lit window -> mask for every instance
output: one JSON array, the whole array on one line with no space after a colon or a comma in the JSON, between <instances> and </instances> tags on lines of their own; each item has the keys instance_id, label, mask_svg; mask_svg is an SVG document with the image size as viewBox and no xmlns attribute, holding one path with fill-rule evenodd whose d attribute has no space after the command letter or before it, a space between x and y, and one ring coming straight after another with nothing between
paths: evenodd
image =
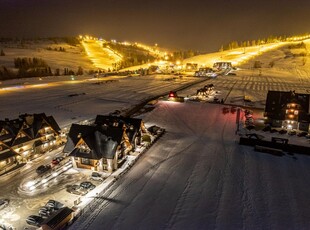
<instances>
[{"instance_id":1,"label":"lit window","mask_svg":"<svg viewBox=\"0 0 310 230\"><path fill-rule=\"evenodd\" d=\"M298 110L295 110L294 113L294 115L298 115Z\"/></svg>"},{"instance_id":2,"label":"lit window","mask_svg":"<svg viewBox=\"0 0 310 230\"><path fill-rule=\"evenodd\" d=\"M81 158L81 163L85 165L91 165L91 163L90 159L86 158Z\"/></svg>"}]
</instances>

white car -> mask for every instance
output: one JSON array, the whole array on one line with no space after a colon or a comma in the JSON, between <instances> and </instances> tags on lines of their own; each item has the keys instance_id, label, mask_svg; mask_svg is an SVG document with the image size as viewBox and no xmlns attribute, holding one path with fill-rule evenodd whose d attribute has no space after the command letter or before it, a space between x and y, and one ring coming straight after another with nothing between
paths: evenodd
<instances>
[{"instance_id":1,"label":"white car","mask_svg":"<svg viewBox=\"0 0 310 230\"><path fill-rule=\"evenodd\" d=\"M101 183L104 179L100 173L96 172L92 172L90 179L92 180L101 181Z\"/></svg>"}]
</instances>

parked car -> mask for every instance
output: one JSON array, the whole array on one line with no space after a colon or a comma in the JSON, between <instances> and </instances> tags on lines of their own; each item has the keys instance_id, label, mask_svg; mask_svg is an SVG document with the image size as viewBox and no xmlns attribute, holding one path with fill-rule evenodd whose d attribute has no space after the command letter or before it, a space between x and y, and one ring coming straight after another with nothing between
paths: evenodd
<instances>
[{"instance_id":1,"label":"parked car","mask_svg":"<svg viewBox=\"0 0 310 230\"><path fill-rule=\"evenodd\" d=\"M96 172L92 172L90 179L92 180L101 181L101 183L104 179L100 173Z\"/></svg>"},{"instance_id":2,"label":"parked car","mask_svg":"<svg viewBox=\"0 0 310 230\"><path fill-rule=\"evenodd\" d=\"M54 208L45 206L43 207L41 207L38 213L39 215L39 216L43 217L47 217L51 215L51 214L54 210Z\"/></svg>"},{"instance_id":3,"label":"parked car","mask_svg":"<svg viewBox=\"0 0 310 230\"><path fill-rule=\"evenodd\" d=\"M147 129L148 131L149 132L153 135L157 135L163 132L163 131L164 130L159 127L155 125L152 126Z\"/></svg>"},{"instance_id":4,"label":"parked car","mask_svg":"<svg viewBox=\"0 0 310 230\"><path fill-rule=\"evenodd\" d=\"M292 130L293 131L289 131L288 134L291 135L296 135L296 131Z\"/></svg>"},{"instance_id":5,"label":"parked car","mask_svg":"<svg viewBox=\"0 0 310 230\"><path fill-rule=\"evenodd\" d=\"M287 132L287 130L283 129L279 131L279 134L286 134Z\"/></svg>"},{"instance_id":6,"label":"parked car","mask_svg":"<svg viewBox=\"0 0 310 230\"><path fill-rule=\"evenodd\" d=\"M35 226L40 227L41 224L44 220L42 217L34 215L31 215L27 217L26 222L27 224Z\"/></svg>"},{"instance_id":7,"label":"parked car","mask_svg":"<svg viewBox=\"0 0 310 230\"><path fill-rule=\"evenodd\" d=\"M3 209L9 205L9 200L7 199L0 199L0 210Z\"/></svg>"},{"instance_id":8,"label":"parked car","mask_svg":"<svg viewBox=\"0 0 310 230\"><path fill-rule=\"evenodd\" d=\"M49 165L40 165L36 170L36 171L38 174L42 174L50 170L51 168L51 166Z\"/></svg>"},{"instance_id":9,"label":"parked car","mask_svg":"<svg viewBox=\"0 0 310 230\"><path fill-rule=\"evenodd\" d=\"M96 186L92 183L88 181L84 181L86 182L82 182L80 185L80 187L81 187L87 190L93 190Z\"/></svg>"},{"instance_id":10,"label":"parked car","mask_svg":"<svg viewBox=\"0 0 310 230\"><path fill-rule=\"evenodd\" d=\"M278 132L277 129L271 129L270 132L273 133L274 133Z\"/></svg>"},{"instance_id":11,"label":"parked car","mask_svg":"<svg viewBox=\"0 0 310 230\"><path fill-rule=\"evenodd\" d=\"M267 132L267 131L271 131L271 127L269 126L267 126L263 128L262 131Z\"/></svg>"},{"instance_id":12,"label":"parked car","mask_svg":"<svg viewBox=\"0 0 310 230\"><path fill-rule=\"evenodd\" d=\"M49 200L45 205L45 207L51 208L55 210L57 210L65 206L62 204L62 203L55 200Z\"/></svg>"},{"instance_id":13,"label":"parked car","mask_svg":"<svg viewBox=\"0 0 310 230\"><path fill-rule=\"evenodd\" d=\"M308 133L304 131L302 132L300 132L296 135L299 137L304 137L308 135Z\"/></svg>"},{"instance_id":14,"label":"parked car","mask_svg":"<svg viewBox=\"0 0 310 230\"><path fill-rule=\"evenodd\" d=\"M69 185L66 190L67 192L77 195L82 195L82 196L87 194L88 192L87 190L83 188L79 185Z\"/></svg>"},{"instance_id":15,"label":"parked car","mask_svg":"<svg viewBox=\"0 0 310 230\"><path fill-rule=\"evenodd\" d=\"M57 157L52 160L52 164L55 165L59 164L64 158L62 157Z\"/></svg>"}]
</instances>

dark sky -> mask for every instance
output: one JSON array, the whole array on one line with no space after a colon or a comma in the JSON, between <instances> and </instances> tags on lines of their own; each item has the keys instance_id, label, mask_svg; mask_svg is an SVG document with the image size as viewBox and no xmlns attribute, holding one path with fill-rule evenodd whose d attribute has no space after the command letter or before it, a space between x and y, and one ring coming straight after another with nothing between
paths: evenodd
<instances>
[{"instance_id":1,"label":"dark sky","mask_svg":"<svg viewBox=\"0 0 310 230\"><path fill-rule=\"evenodd\" d=\"M39 37L89 34L107 39L114 39L122 41L139 41L152 45L157 43L161 46L175 48L200 50L205 51L217 51L221 45L234 40L241 41L268 37L270 35L296 35L310 32L310 0L190 0L186 1L181 0L49 0L0 0L0 37Z\"/></svg>"}]
</instances>

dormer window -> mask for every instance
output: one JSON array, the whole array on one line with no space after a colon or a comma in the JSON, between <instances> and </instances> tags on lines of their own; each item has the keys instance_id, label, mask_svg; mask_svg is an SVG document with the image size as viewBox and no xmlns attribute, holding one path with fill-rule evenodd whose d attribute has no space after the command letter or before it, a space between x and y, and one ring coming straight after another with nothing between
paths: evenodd
<instances>
[{"instance_id":1,"label":"dormer window","mask_svg":"<svg viewBox=\"0 0 310 230\"><path fill-rule=\"evenodd\" d=\"M8 134L7 130L6 130L3 128L0 133L0 136Z\"/></svg>"},{"instance_id":2,"label":"dormer window","mask_svg":"<svg viewBox=\"0 0 310 230\"><path fill-rule=\"evenodd\" d=\"M85 144L82 144L78 146L78 147L80 151L81 152L86 153L90 153L90 151L89 147Z\"/></svg>"}]
</instances>

